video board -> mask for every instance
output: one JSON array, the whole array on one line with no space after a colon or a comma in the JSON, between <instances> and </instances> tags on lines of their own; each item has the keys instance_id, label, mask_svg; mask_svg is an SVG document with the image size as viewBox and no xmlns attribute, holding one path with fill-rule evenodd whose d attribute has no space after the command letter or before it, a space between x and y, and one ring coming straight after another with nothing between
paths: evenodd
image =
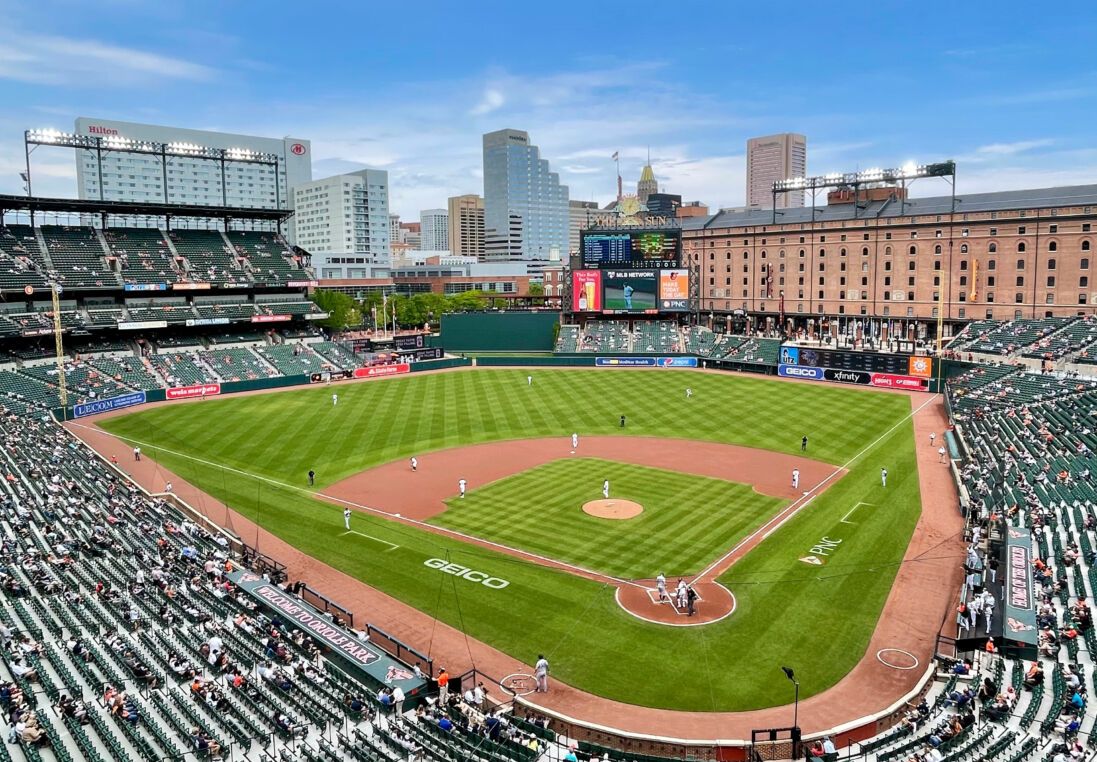
<instances>
[{"instance_id":1,"label":"video board","mask_svg":"<svg viewBox=\"0 0 1097 762\"><path fill-rule=\"evenodd\" d=\"M629 314L651 314L689 311L689 271L685 269L645 270L622 269L616 270L605 269L601 270L577 270L572 272L571 312L580 313Z\"/></svg>"},{"instance_id":2,"label":"video board","mask_svg":"<svg viewBox=\"0 0 1097 762\"><path fill-rule=\"evenodd\" d=\"M681 231L676 230L665 230L582 231L581 236L582 266L587 269L619 268L640 269L663 269L676 268L681 265Z\"/></svg>"}]
</instances>

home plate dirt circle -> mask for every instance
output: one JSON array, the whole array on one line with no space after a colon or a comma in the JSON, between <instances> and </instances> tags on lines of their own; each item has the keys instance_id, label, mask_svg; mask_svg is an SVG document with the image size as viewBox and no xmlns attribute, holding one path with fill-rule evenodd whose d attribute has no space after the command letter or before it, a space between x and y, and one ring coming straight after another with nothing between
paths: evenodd
<instances>
[{"instance_id":1,"label":"home plate dirt circle","mask_svg":"<svg viewBox=\"0 0 1097 762\"><path fill-rule=\"evenodd\" d=\"M583 506L583 511L589 515L599 518L615 520L624 520L633 518L643 512L643 506L635 501L615 499L601 499L586 502Z\"/></svg>"},{"instance_id":2,"label":"home plate dirt circle","mask_svg":"<svg viewBox=\"0 0 1097 762\"><path fill-rule=\"evenodd\" d=\"M736 607L736 599L729 589L717 582L711 581L695 581L692 586L698 595L694 615L690 617L685 609L680 609L669 600L659 601L655 580L637 580L629 583L619 585L615 595L617 604L631 615L648 622L673 626L697 626L721 621L732 614ZM678 581L676 577L667 579L668 594L673 595Z\"/></svg>"}]
</instances>

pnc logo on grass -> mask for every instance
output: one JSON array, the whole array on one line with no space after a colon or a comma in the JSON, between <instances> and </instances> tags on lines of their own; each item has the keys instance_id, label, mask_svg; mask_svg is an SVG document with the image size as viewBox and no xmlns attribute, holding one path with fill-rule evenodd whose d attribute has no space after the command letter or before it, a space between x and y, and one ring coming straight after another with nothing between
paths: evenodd
<instances>
[{"instance_id":1,"label":"pnc logo on grass","mask_svg":"<svg viewBox=\"0 0 1097 762\"><path fill-rule=\"evenodd\" d=\"M823 565L825 561L813 555L809 555L798 559L802 562L813 565Z\"/></svg>"}]
</instances>

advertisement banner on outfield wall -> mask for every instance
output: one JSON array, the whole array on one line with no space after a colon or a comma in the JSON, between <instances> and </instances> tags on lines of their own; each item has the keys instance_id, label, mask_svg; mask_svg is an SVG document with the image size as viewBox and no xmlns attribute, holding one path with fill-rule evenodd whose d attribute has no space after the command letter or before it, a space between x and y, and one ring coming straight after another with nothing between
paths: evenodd
<instances>
[{"instance_id":1,"label":"advertisement banner on outfield wall","mask_svg":"<svg viewBox=\"0 0 1097 762\"><path fill-rule=\"evenodd\" d=\"M873 373L871 382L873 386L885 388L892 388L919 391L924 391L927 387L928 383L927 379L883 373Z\"/></svg>"},{"instance_id":2,"label":"advertisement banner on outfield wall","mask_svg":"<svg viewBox=\"0 0 1097 762\"><path fill-rule=\"evenodd\" d=\"M1033 579L1032 574L1032 541L1030 531L1026 528L1008 527L1005 572L1005 617L1003 634L1007 641L1013 641L1023 646L1035 647L1037 643L1037 635Z\"/></svg>"},{"instance_id":3,"label":"advertisement banner on outfield wall","mask_svg":"<svg viewBox=\"0 0 1097 762\"><path fill-rule=\"evenodd\" d=\"M572 273L572 312L600 312L602 308L602 273L597 270L577 270Z\"/></svg>"},{"instance_id":4,"label":"advertisement banner on outfield wall","mask_svg":"<svg viewBox=\"0 0 1097 762\"><path fill-rule=\"evenodd\" d=\"M404 363L399 364L376 366L360 368L355 369L353 373L355 378L371 378L388 376L407 373L410 373L410 364Z\"/></svg>"},{"instance_id":5,"label":"advertisement banner on outfield wall","mask_svg":"<svg viewBox=\"0 0 1097 762\"><path fill-rule=\"evenodd\" d=\"M780 364L778 367L778 375L782 377L795 378L810 380L824 380L823 368L802 366L786 364Z\"/></svg>"},{"instance_id":6,"label":"advertisement banner on outfield wall","mask_svg":"<svg viewBox=\"0 0 1097 762\"><path fill-rule=\"evenodd\" d=\"M698 367L698 361L696 357L595 357L595 367L658 367L669 368Z\"/></svg>"},{"instance_id":7,"label":"advertisement banner on outfield wall","mask_svg":"<svg viewBox=\"0 0 1097 762\"><path fill-rule=\"evenodd\" d=\"M698 367L698 359L695 357L661 357L657 359L657 366L667 368L694 368Z\"/></svg>"},{"instance_id":8,"label":"advertisement banner on outfield wall","mask_svg":"<svg viewBox=\"0 0 1097 762\"><path fill-rule=\"evenodd\" d=\"M77 405L73 406L73 417L78 418L137 405L142 404L146 401L146 394L143 390L111 398Z\"/></svg>"},{"instance_id":9,"label":"advertisement banner on outfield wall","mask_svg":"<svg viewBox=\"0 0 1097 762\"><path fill-rule=\"evenodd\" d=\"M169 388L165 389L166 399L171 400L188 399L219 395L221 392L221 387L219 383L211 383Z\"/></svg>"},{"instance_id":10,"label":"advertisement banner on outfield wall","mask_svg":"<svg viewBox=\"0 0 1097 762\"><path fill-rule=\"evenodd\" d=\"M167 283L148 283L134 284L124 284L124 291L131 292L165 291L169 289Z\"/></svg>"}]
</instances>

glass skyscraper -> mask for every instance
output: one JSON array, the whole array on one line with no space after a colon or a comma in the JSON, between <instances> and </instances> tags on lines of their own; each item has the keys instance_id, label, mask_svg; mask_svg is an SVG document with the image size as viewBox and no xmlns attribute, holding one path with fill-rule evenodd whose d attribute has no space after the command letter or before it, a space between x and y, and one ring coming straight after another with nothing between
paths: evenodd
<instances>
[{"instance_id":1,"label":"glass skyscraper","mask_svg":"<svg viewBox=\"0 0 1097 762\"><path fill-rule=\"evenodd\" d=\"M540 158L539 149L530 143L528 133L519 130L505 129L483 135L484 213L485 235L503 238L513 225L513 216L521 219L521 245L511 242L507 254L510 258L547 260L567 256L569 224L568 188L560 183L558 174L550 171L548 160Z\"/></svg>"}]
</instances>

